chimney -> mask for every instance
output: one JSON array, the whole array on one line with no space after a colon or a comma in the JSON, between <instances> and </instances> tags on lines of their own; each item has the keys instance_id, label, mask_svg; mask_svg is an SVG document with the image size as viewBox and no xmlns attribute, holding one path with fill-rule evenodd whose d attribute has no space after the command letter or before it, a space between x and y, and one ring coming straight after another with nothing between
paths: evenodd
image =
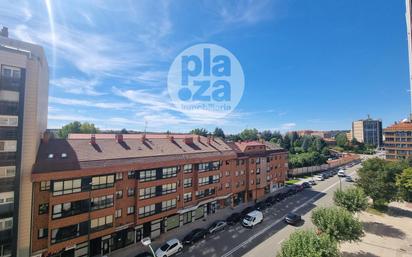
<instances>
[{"instance_id":1,"label":"chimney","mask_svg":"<svg viewBox=\"0 0 412 257\"><path fill-rule=\"evenodd\" d=\"M193 137L185 137L184 139L184 143L188 145L191 144L193 144Z\"/></svg>"},{"instance_id":2,"label":"chimney","mask_svg":"<svg viewBox=\"0 0 412 257\"><path fill-rule=\"evenodd\" d=\"M51 136L49 132L47 131L46 130L43 134L42 142L45 144L47 144L49 141Z\"/></svg>"},{"instance_id":3,"label":"chimney","mask_svg":"<svg viewBox=\"0 0 412 257\"><path fill-rule=\"evenodd\" d=\"M174 141L174 137L172 135L168 134L167 137L172 143Z\"/></svg>"},{"instance_id":4,"label":"chimney","mask_svg":"<svg viewBox=\"0 0 412 257\"><path fill-rule=\"evenodd\" d=\"M142 143L145 143L146 138L146 134L145 133L143 134L142 135L141 139Z\"/></svg>"},{"instance_id":5,"label":"chimney","mask_svg":"<svg viewBox=\"0 0 412 257\"><path fill-rule=\"evenodd\" d=\"M123 141L123 134L117 134L116 133L115 138L118 143L122 143Z\"/></svg>"},{"instance_id":6,"label":"chimney","mask_svg":"<svg viewBox=\"0 0 412 257\"><path fill-rule=\"evenodd\" d=\"M91 134L90 143L90 144L95 145L96 145L96 138L95 134Z\"/></svg>"},{"instance_id":7,"label":"chimney","mask_svg":"<svg viewBox=\"0 0 412 257\"><path fill-rule=\"evenodd\" d=\"M200 144L201 141L201 139L200 135L196 135L197 140Z\"/></svg>"},{"instance_id":8,"label":"chimney","mask_svg":"<svg viewBox=\"0 0 412 257\"><path fill-rule=\"evenodd\" d=\"M211 144L211 136L208 136L207 138L207 142L210 146Z\"/></svg>"},{"instance_id":9,"label":"chimney","mask_svg":"<svg viewBox=\"0 0 412 257\"><path fill-rule=\"evenodd\" d=\"M4 37L8 37L8 28L3 26L0 32L0 35Z\"/></svg>"}]
</instances>

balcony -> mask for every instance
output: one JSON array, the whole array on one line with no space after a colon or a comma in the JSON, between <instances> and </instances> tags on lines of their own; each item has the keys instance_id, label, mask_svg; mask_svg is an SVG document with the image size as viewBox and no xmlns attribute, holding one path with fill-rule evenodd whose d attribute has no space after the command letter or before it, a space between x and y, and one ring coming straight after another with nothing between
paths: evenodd
<instances>
[{"instance_id":1,"label":"balcony","mask_svg":"<svg viewBox=\"0 0 412 257\"><path fill-rule=\"evenodd\" d=\"M14 203L8 203L4 204L0 204L0 219L11 217L13 216Z\"/></svg>"},{"instance_id":2,"label":"balcony","mask_svg":"<svg viewBox=\"0 0 412 257\"><path fill-rule=\"evenodd\" d=\"M14 191L14 177L8 177L4 178L0 178L0 192L7 192Z\"/></svg>"},{"instance_id":3,"label":"balcony","mask_svg":"<svg viewBox=\"0 0 412 257\"><path fill-rule=\"evenodd\" d=\"M3 243L11 242L12 238L13 234L12 236L12 230L10 229L6 229L8 230L1 230L0 233L0 243L1 243L5 244Z\"/></svg>"},{"instance_id":4,"label":"balcony","mask_svg":"<svg viewBox=\"0 0 412 257\"><path fill-rule=\"evenodd\" d=\"M16 152L0 152L0 166L16 166Z\"/></svg>"},{"instance_id":5,"label":"balcony","mask_svg":"<svg viewBox=\"0 0 412 257\"><path fill-rule=\"evenodd\" d=\"M0 140L17 140L17 128L15 127L9 127L11 128L6 127L4 128L0 128Z\"/></svg>"},{"instance_id":6,"label":"balcony","mask_svg":"<svg viewBox=\"0 0 412 257\"><path fill-rule=\"evenodd\" d=\"M6 115L17 116L18 114L19 107L19 103L18 102L0 101L0 115Z\"/></svg>"},{"instance_id":7,"label":"balcony","mask_svg":"<svg viewBox=\"0 0 412 257\"><path fill-rule=\"evenodd\" d=\"M5 90L15 91L19 91L23 84L23 80L20 78L13 78L2 76L1 75L0 82L0 89Z\"/></svg>"}]
</instances>

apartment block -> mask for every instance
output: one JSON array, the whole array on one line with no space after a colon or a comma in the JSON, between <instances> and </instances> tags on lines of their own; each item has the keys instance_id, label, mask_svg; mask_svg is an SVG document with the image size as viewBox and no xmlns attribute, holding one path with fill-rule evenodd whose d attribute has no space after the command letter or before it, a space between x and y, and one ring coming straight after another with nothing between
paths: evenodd
<instances>
[{"instance_id":1,"label":"apartment block","mask_svg":"<svg viewBox=\"0 0 412 257\"><path fill-rule=\"evenodd\" d=\"M91 256L107 254L115 250L140 241L144 237L155 238L166 231L175 230L184 225L214 214L220 209L261 198L283 186L287 172L287 152L275 145L263 141L243 142L226 142L219 138L182 134L98 134L94 135L82 134L71 134L68 139L50 139L47 134L43 138L32 173L33 189L32 256Z\"/></svg>"},{"instance_id":2,"label":"apartment block","mask_svg":"<svg viewBox=\"0 0 412 257\"><path fill-rule=\"evenodd\" d=\"M359 142L364 143L369 145L373 145L378 147L382 146L383 139L382 138L382 121L380 120L374 120L369 117L367 118L369 119L354 121L352 124L352 138L356 139Z\"/></svg>"},{"instance_id":3,"label":"apartment block","mask_svg":"<svg viewBox=\"0 0 412 257\"><path fill-rule=\"evenodd\" d=\"M0 257L13 256L25 257L30 255L30 240L32 197L31 171L36 158L37 152L40 142L40 136L46 130L47 122L48 94L48 65L42 47L8 38L8 28L2 28L0 35L0 67L1 71L0 82Z\"/></svg>"},{"instance_id":4,"label":"apartment block","mask_svg":"<svg viewBox=\"0 0 412 257\"><path fill-rule=\"evenodd\" d=\"M384 129L385 142L386 159L391 160L399 160L406 159L412 156L412 122L399 122L401 123L396 123Z\"/></svg>"}]
</instances>

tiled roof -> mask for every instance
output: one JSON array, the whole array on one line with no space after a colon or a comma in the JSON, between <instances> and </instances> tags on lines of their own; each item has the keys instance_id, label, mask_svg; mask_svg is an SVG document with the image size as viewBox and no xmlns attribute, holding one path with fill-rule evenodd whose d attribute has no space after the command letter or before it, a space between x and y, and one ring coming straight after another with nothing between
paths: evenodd
<instances>
[{"instance_id":1,"label":"tiled roof","mask_svg":"<svg viewBox=\"0 0 412 257\"><path fill-rule=\"evenodd\" d=\"M141 134L123 134L123 140L117 142L115 134L95 134L95 144L91 143L91 135L81 134L76 135L72 134L66 139L50 139L47 143L42 142L39 148L36 163L32 172L41 172L59 170L72 170L96 166L96 167L113 165L118 164L130 164L136 162L161 161L170 160L172 155L174 159L185 158L189 155L195 158L211 156L224 153L235 156L235 151L220 138L212 138L200 137L192 135L169 135L151 134L145 135L144 141ZM62 152L68 155L62 159ZM53 158L49 158L49 154L53 154Z\"/></svg>"},{"instance_id":2,"label":"tiled roof","mask_svg":"<svg viewBox=\"0 0 412 257\"><path fill-rule=\"evenodd\" d=\"M397 123L390 126L384 129L384 131L389 131L406 130L412 130L412 123L410 122L399 122L401 123Z\"/></svg>"}]
</instances>

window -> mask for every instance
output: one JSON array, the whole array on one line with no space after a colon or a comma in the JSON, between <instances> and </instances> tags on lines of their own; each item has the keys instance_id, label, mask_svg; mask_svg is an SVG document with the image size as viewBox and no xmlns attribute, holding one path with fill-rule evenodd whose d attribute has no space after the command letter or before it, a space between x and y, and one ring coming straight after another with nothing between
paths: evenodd
<instances>
[{"instance_id":1,"label":"window","mask_svg":"<svg viewBox=\"0 0 412 257\"><path fill-rule=\"evenodd\" d=\"M256 185L259 185L260 183L260 178L256 178Z\"/></svg>"},{"instance_id":2,"label":"window","mask_svg":"<svg viewBox=\"0 0 412 257\"><path fill-rule=\"evenodd\" d=\"M260 164L260 158L258 158L260 157L256 158L256 164Z\"/></svg>"},{"instance_id":3,"label":"window","mask_svg":"<svg viewBox=\"0 0 412 257\"><path fill-rule=\"evenodd\" d=\"M257 168L256 170L256 174L260 174L260 168Z\"/></svg>"},{"instance_id":4,"label":"window","mask_svg":"<svg viewBox=\"0 0 412 257\"><path fill-rule=\"evenodd\" d=\"M129 188L128 187L127 192L128 197L134 196L135 194L135 189L133 188Z\"/></svg>"},{"instance_id":5,"label":"window","mask_svg":"<svg viewBox=\"0 0 412 257\"><path fill-rule=\"evenodd\" d=\"M225 174L226 176L230 176L230 172L228 171L226 171Z\"/></svg>"},{"instance_id":6,"label":"window","mask_svg":"<svg viewBox=\"0 0 412 257\"><path fill-rule=\"evenodd\" d=\"M49 204L47 203L42 203L44 204L40 204L39 207L39 212L38 210L39 215L46 214L49 212Z\"/></svg>"},{"instance_id":7,"label":"window","mask_svg":"<svg viewBox=\"0 0 412 257\"><path fill-rule=\"evenodd\" d=\"M0 231L11 229L13 226L13 219L11 216L10 218L0 219Z\"/></svg>"},{"instance_id":8,"label":"window","mask_svg":"<svg viewBox=\"0 0 412 257\"><path fill-rule=\"evenodd\" d=\"M155 204L151 204L153 205L150 205L139 208L139 217L141 218L153 215L155 214Z\"/></svg>"},{"instance_id":9,"label":"window","mask_svg":"<svg viewBox=\"0 0 412 257\"><path fill-rule=\"evenodd\" d=\"M225 187L228 188L230 187L230 184L228 183L226 183Z\"/></svg>"},{"instance_id":10,"label":"window","mask_svg":"<svg viewBox=\"0 0 412 257\"><path fill-rule=\"evenodd\" d=\"M95 210L102 209L110 207L112 207L114 203L113 200L113 195L108 195L106 196L102 196L91 199L91 210Z\"/></svg>"},{"instance_id":11,"label":"window","mask_svg":"<svg viewBox=\"0 0 412 257\"><path fill-rule=\"evenodd\" d=\"M40 239L47 238L48 236L48 229L46 228L40 228L38 231L38 239Z\"/></svg>"},{"instance_id":12,"label":"window","mask_svg":"<svg viewBox=\"0 0 412 257\"><path fill-rule=\"evenodd\" d=\"M50 181L41 181L40 184L40 190L42 191L46 191L50 190Z\"/></svg>"},{"instance_id":13,"label":"window","mask_svg":"<svg viewBox=\"0 0 412 257\"><path fill-rule=\"evenodd\" d=\"M192 213L193 212L189 211L183 214L183 224L186 224L192 222Z\"/></svg>"},{"instance_id":14,"label":"window","mask_svg":"<svg viewBox=\"0 0 412 257\"><path fill-rule=\"evenodd\" d=\"M183 166L184 173L191 173L193 168L193 165L191 164L187 164Z\"/></svg>"},{"instance_id":15,"label":"window","mask_svg":"<svg viewBox=\"0 0 412 257\"><path fill-rule=\"evenodd\" d=\"M190 191L189 193L185 193L183 199L184 197L184 202L188 202L192 201L192 194Z\"/></svg>"},{"instance_id":16,"label":"window","mask_svg":"<svg viewBox=\"0 0 412 257\"><path fill-rule=\"evenodd\" d=\"M17 146L17 141L15 140L9 140L7 141L0 141L0 152L16 152Z\"/></svg>"},{"instance_id":17,"label":"window","mask_svg":"<svg viewBox=\"0 0 412 257\"><path fill-rule=\"evenodd\" d=\"M0 167L0 178L6 178L15 177L15 171L16 167L14 166L11 166L7 167Z\"/></svg>"},{"instance_id":18,"label":"window","mask_svg":"<svg viewBox=\"0 0 412 257\"><path fill-rule=\"evenodd\" d=\"M192 187L192 178L187 178L185 179L184 180L184 188Z\"/></svg>"},{"instance_id":19,"label":"window","mask_svg":"<svg viewBox=\"0 0 412 257\"><path fill-rule=\"evenodd\" d=\"M52 219L64 218L65 217L77 215L83 213L85 213L89 211L89 204L90 206L89 200L78 200L80 201L69 202L53 205L52 210Z\"/></svg>"},{"instance_id":20,"label":"window","mask_svg":"<svg viewBox=\"0 0 412 257\"><path fill-rule=\"evenodd\" d=\"M114 175L105 175L103 176L98 176L92 177L92 190L101 189L106 188L113 187L114 183Z\"/></svg>"},{"instance_id":21,"label":"window","mask_svg":"<svg viewBox=\"0 0 412 257\"><path fill-rule=\"evenodd\" d=\"M90 227L92 231L97 231L105 229L113 226L113 215L109 215L109 216L102 217L94 219L92 219L90 223Z\"/></svg>"},{"instance_id":22,"label":"window","mask_svg":"<svg viewBox=\"0 0 412 257\"><path fill-rule=\"evenodd\" d=\"M121 199L123 196L123 190L118 190L120 191L116 191L116 199Z\"/></svg>"},{"instance_id":23,"label":"window","mask_svg":"<svg viewBox=\"0 0 412 257\"><path fill-rule=\"evenodd\" d=\"M128 215L133 214L134 214L135 210L135 207L133 206L129 206L127 209L127 213Z\"/></svg>"},{"instance_id":24,"label":"window","mask_svg":"<svg viewBox=\"0 0 412 257\"><path fill-rule=\"evenodd\" d=\"M134 179L135 177L135 171L128 171L128 179Z\"/></svg>"},{"instance_id":25,"label":"window","mask_svg":"<svg viewBox=\"0 0 412 257\"><path fill-rule=\"evenodd\" d=\"M242 169L240 172L240 175L244 175L245 173L244 169L243 171Z\"/></svg>"},{"instance_id":26,"label":"window","mask_svg":"<svg viewBox=\"0 0 412 257\"><path fill-rule=\"evenodd\" d=\"M18 126L18 117L12 116L4 116L0 117L0 126L3 126L14 127Z\"/></svg>"},{"instance_id":27,"label":"window","mask_svg":"<svg viewBox=\"0 0 412 257\"><path fill-rule=\"evenodd\" d=\"M215 162L203 163L198 164L198 170L199 172L203 172L207 171L216 170L220 168L220 161L213 161Z\"/></svg>"},{"instance_id":28,"label":"window","mask_svg":"<svg viewBox=\"0 0 412 257\"><path fill-rule=\"evenodd\" d=\"M156 180L156 171L155 169L153 170L148 170L140 171L139 176L139 178L141 182L150 181Z\"/></svg>"},{"instance_id":29,"label":"window","mask_svg":"<svg viewBox=\"0 0 412 257\"><path fill-rule=\"evenodd\" d=\"M172 209L176 207L176 199L170 199L172 200L163 201L162 204L162 211L166 211Z\"/></svg>"},{"instance_id":30,"label":"window","mask_svg":"<svg viewBox=\"0 0 412 257\"><path fill-rule=\"evenodd\" d=\"M116 175L116 181L122 180L123 178L123 173L121 172L117 172Z\"/></svg>"},{"instance_id":31,"label":"window","mask_svg":"<svg viewBox=\"0 0 412 257\"><path fill-rule=\"evenodd\" d=\"M236 171L235 174L235 176L239 176L239 171Z\"/></svg>"},{"instance_id":32,"label":"window","mask_svg":"<svg viewBox=\"0 0 412 257\"><path fill-rule=\"evenodd\" d=\"M198 181L198 185L201 186L209 184L209 177L202 177L204 178L199 178Z\"/></svg>"},{"instance_id":33,"label":"window","mask_svg":"<svg viewBox=\"0 0 412 257\"><path fill-rule=\"evenodd\" d=\"M170 167L166 168L163 168L162 171L162 178L168 178L175 177L177 174L177 167Z\"/></svg>"},{"instance_id":34,"label":"window","mask_svg":"<svg viewBox=\"0 0 412 257\"><path fill-rule=\"evenodd\" d=\"M139 199L147 199L153 197L157 196L156 195L156 187L147 187L149 188L144 188L139 190Z\"/></svg>"},{"instance_id":35,"label":"window","mask_svg":"<svg viewBox=\"0 0 412 257\"><path fill-rule=\"evenodd\" d=\"M3 66L2 69L2 76L6 78L17 80L19 80L21 77L21 72L20 68L7 66Z\"/></svg>"},{"instance_id":36,"label":"window","mask_svg":"<svg viewBox=\"0 0 412 257\"><path fill-rule=\"evenodd\" d=\"M115 212L115 218L120 218L122 215L122 209L116 209Z\"/></svg>"},{"instance_id":37,"label":"window","mask_svg":"<svg viewBox=\"0 0 412 257\"><path fill-rule=\"evenodd\" d=\"M176 192L176 188L177 184L176 183L172 183L170 184L166 184L162 185L162 195L164 195Z\"/></svg>"},{"instance_id":38,"label":"window","mask_svg":"<svg viewBox=\"0 0 412 257\"><path fill-rule=\"evenodd\" d=\"M81 184L81 179L72 179L74 180L55 181L53 183L53 196L63 195L66 194L70 194L80 192L82 191Z\"/></svg>"},{"instance_id":39,"label":"window","mask_svg":"<svg viewBox=\"0 0 412 257\"><path fill-rule=\"evenodd\" d=\"M14 192L12 191L8 192L6 192L0 193L0 205L5 204L9 204L14 202Z\"/></svg>"},{"instance_id":40,"label":"window","mask_svg":"<svg viewBox=\"0 0 412 257\"><path fill-rule=\"evenodd\" d=\"M53 244L72 239L77 237L82 236L87 234L89 230L89 223L90 222L86 221L85 222L81 222L81 223L58 228L51 231L51 243Z\"/></svg>"},{"instance_id":41,"label":"window","mask_svg":"<svg viewBox=\"0 0 412 257\"><path fill-rule=\"evenodd\" d=\"M202 198L207 197L207 196L215 194L215 189L213 188L204 190L198 191L196 191L196 194L197 198L200 198L198 199Z\"/></svg>"}]
</instances>

